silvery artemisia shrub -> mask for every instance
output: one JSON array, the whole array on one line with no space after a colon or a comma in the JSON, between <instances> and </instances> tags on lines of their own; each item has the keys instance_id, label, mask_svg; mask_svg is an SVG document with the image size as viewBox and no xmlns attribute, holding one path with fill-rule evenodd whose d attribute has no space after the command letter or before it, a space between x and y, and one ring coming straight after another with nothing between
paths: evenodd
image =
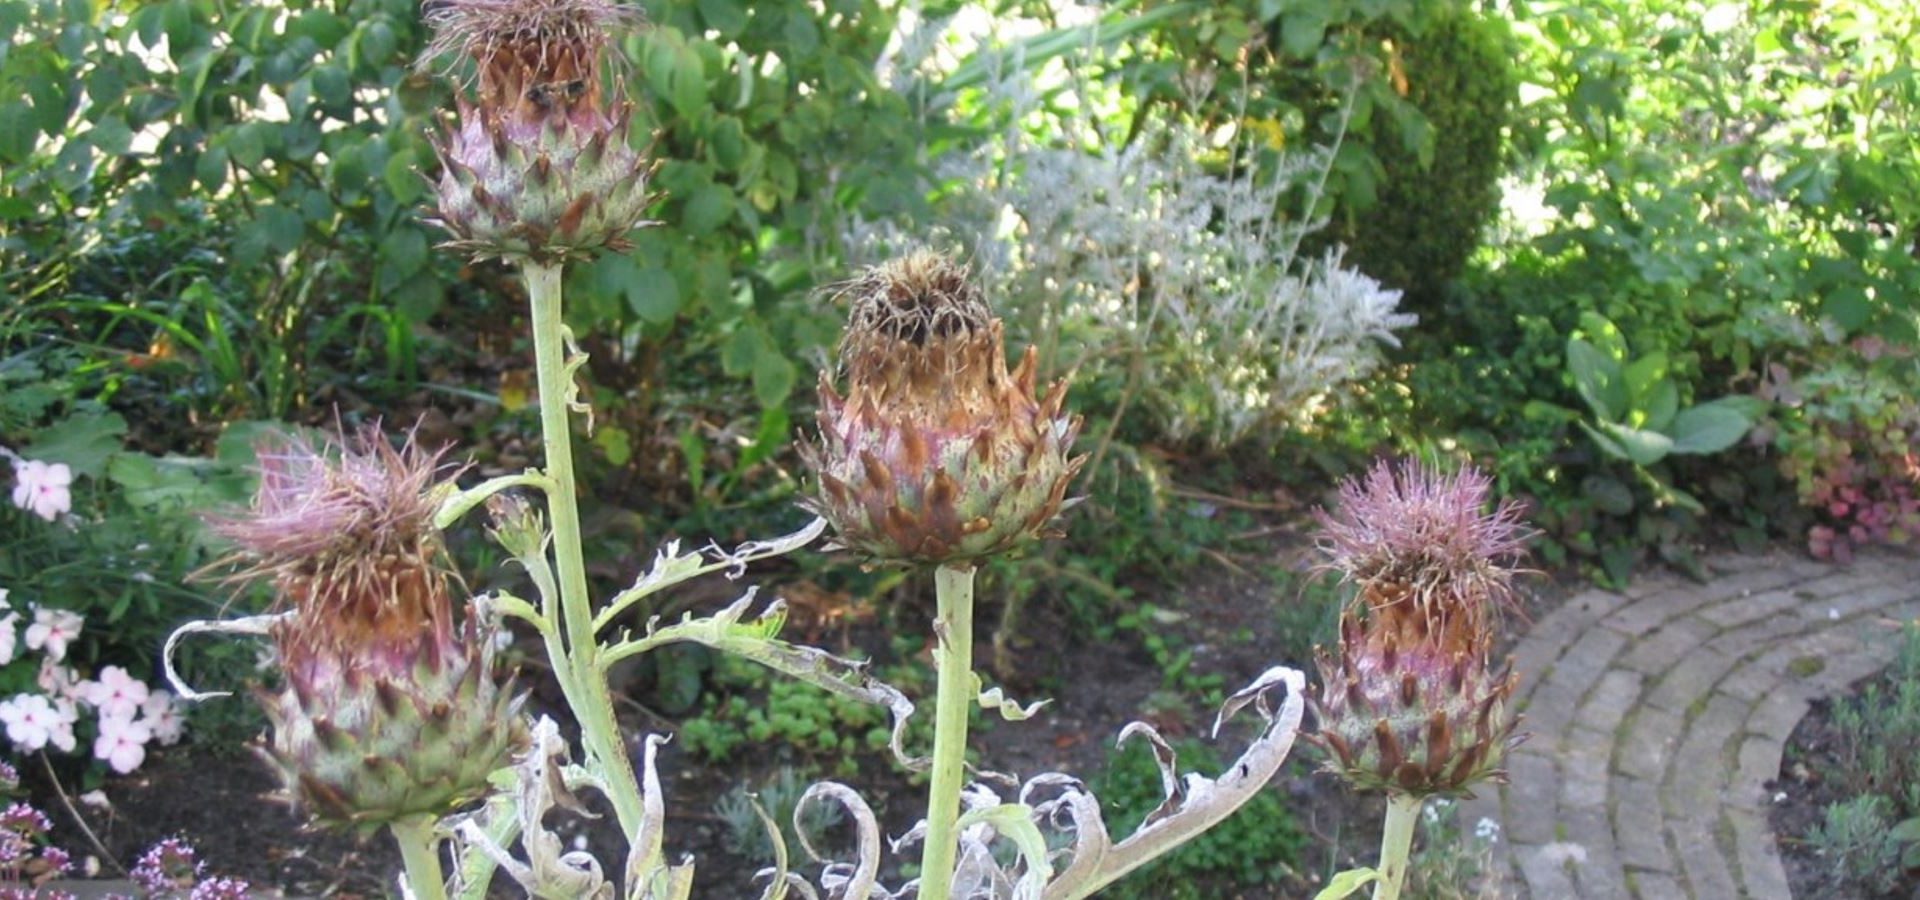
<instances>
[{"instance_id":1,"label":"silvery artemisia shrub","mask_svg":"<svg viewBox=\"0 0 1920 900\"><path fill-rule=\"evenodd\" d=\"M647 191L652 164L627 143L633 105L622 97L619 79L602 78L611 33L636 14L607 0L448 0L427 15L436 32L427 59L463 53L474 63L474 97L459 96L457 123L434 142L443 165L438 185L438 221L456 237L449 245L480 258L497 257L551 265L604 248L624 249L628 232L639 225L652 196Z\"/></svg>"},{"instance_id":2,"label":"silvery artemisia shrub","mask_svg":"<svg viewBox=\"0 0 1920 900\"><path fill-rule=\"evenodd\" d=\"M513 750L526 741L519 699L495 679L492 633L472 614L457 622L451 596L454 583L433 518L438 504L428 493L440 473L439 457L410 442L398 450L372 428L324 449L297 440L260 451L260 487L247 514L213 521L213 528L237 547L226 562L240 567L231 580L268 583L281 613L269 627L285 680L281 690L258 692L273 729L268 756L284 778L284 796L323 824L367 831L409 816L441 816L486 793L488 773L509 764Z\"/></svg>"},{"instance_id":3,"label":"silvery artemisia shrub","mask_svg":"<svg viewBox=\"0 0 1920 900\"><path fill-rule=\"evenodd\" d=\"M1490 480L1470 469L1448 477L1414 464L1395 468L1382 462L1363 479L1344 482L1337 511L1319 513L1328 566L1359 587L1357 596L1341 618L1339 647L1317 654L1322 684L1310 701L1321 728L1310 739L1329 751L1328 767L1362 790L1382 789L1417 797L1464 794L1477 782L1498 777L1516 725L1509 703L1518 676L1490 667L1494 623L1501 606L1512 601L1513 567L1529 534L1517 505L1507 501L1487 513Z\"/></svg>"},{"instance_id":4,"label":"silvery artemisia shrub","mask_svg":"<svg viewBox=\"0 0 1920 900\"><path fill-rule=\"evenodd\" d=\"M993 317L966 268L939 254L921 251L872 268L843 287L853 306L839 356L849 384L844 397L835 389L830 371L820 375L819 443L802 449L819 478L819 492L807 505L833 525L838 543L876 563L965 564L998 553L1041 533L1067 504L1066 488L1082 462L1070 454L1081 420L1064 412L1064 379L1041 396L1036 393L1036 353L1030 348L1010 372L1003 347L1003 323Z\"/></svg>"}]
</instances>

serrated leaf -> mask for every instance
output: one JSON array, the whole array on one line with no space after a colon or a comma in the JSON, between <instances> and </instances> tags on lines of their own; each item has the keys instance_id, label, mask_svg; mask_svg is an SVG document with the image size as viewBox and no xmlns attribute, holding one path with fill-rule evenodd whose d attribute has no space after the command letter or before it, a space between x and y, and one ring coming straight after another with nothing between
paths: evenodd
<instances>
[{"instance_id":1,"label":"serrated leaf","mask_svg":"<svg viewBox=\"0 0 1920 900\"><path fill-rule=\"evenodd\" d=\"M122 438L128 430L127 422L119 413L83 413L71 416L39 432L32 444L19 450L20 455L27 459L66 464L76 476L99 477L104 474L108 459L122 449Z\"/></svg>"}]
</instances>

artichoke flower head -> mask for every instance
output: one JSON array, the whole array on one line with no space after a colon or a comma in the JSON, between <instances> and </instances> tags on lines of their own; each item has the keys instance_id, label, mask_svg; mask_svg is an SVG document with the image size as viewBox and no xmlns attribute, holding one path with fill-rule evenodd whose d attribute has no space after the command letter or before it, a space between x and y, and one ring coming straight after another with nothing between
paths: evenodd
<instances>
[{"instance_id":1,"label":"artichoke flower head","mask_svg":"<svg viewBox=\"0 0 1920 900\"><path fill-rule=\"evenodd\" d=\"M473 96L457 99L457 123L434 143L441 160L437 221L455 236L448 246L482 257L555 264L605 248L619 250L630 246L626 234L643 223L652 164L627 143L633 105L620 98L619 81L605 77L611 34L638 19L635 13L608 0L442 0L426 17L436 33L425 58L463 55L471 59Z\"/></svg>"},{"instance_id":2,"label":"artichoke flower head","mask_svg":"<svg viewBox=\"0 0 1920 900\"><path fill-rule=\"evenodd\" d=\"M1396 469L1382 463L1361 480L1343 483L1337 513L1318 512L1328 565L1359 589L1340 619L1340 646L1316 653L1322 684L1311 702L1321 729L1311 739L1329 752L1328 767L1362 790L1382 789L1418 797L1466 794L1476 782L1505 777L1501 767L1516 724L1509 704L1518 676L1490 666L1494 629L1502 608L1514 603L1513 568L1531 531L1520 522L1520 508L1509 501L1486 513L1491 481L1475 470L1448 476L1412 464Z\"/></svg>"},{"instance_id":3,"label":"artichoke flower head","mask_svg":"<svg viewBox=\"0 0 1920 900\"><path fill-rule=\"evenodd\" d=\"M817 474L820 492L805 504L835 527L837 544L875 563L964 565L1007 550L1033 537L1047 535L1052 519L1071 503L1064 494L1084 459L1070 455L1081 421L1064 411L1065 379L1040 396L1036 391L1038 353L1030 347L1010 372L1004 352L1002 322L993 317L966 268L941 255L924 250L870 269L842 288L853 309L838 353L848 381L845 396L836 391L831 371L820 375L819 444L802 448L804 457Z\"/></svg>"},{"instance_id":4,"label":"artichoke flower head","mask_svg":"<svg viewBox=\"0 0 1920 900\"><path fill-rule=\"evenodd\" d=\"M429 491L439 473L438 457L411 443L395 449L374 429L322 450L300 440L260 450L261 483L249 513L211 523L236 549L224 562L239 566L229 580L268 582L284 615L271 629L285 681L279 691L257 691L273 729L266 755L283 776L284 797L327 826L369 830L410 815L443 815L487 791L487 774L505 765L526 737L519 699L495 680L492 635L473 614L456 622L451 594L455 578L446 566Z\"/></svg>"}]
</instances>

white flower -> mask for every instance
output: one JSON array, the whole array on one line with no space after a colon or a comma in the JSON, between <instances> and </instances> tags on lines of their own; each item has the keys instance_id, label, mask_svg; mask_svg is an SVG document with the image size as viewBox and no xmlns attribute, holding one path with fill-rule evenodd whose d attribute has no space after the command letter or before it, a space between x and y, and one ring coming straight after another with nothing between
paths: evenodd
<instances>
[{"instance_id":1,"label":"white flower","mask_svg":"<svg viewBox=\"0 0 1920 900\"><path fill-rule=\"evenodd\" d=\"M17 623L19 616L14 612L8 612L4 617L0 617L0 667L12 662L17 652L18 636ZM4 602L4 598L0 598L0 603Z\"/></svg>"},{"instance_id":2,"label":"white flower","mask_svg":"<svg viewBox=\"0 0 1920 900\"><path fill-rule=\"evenodd\" d=\"M36 681L38 687L48 695L70 699L80 697L89 682L77 681L72 670L63 666L52 656L44 657Z\"/></svg>"},{"instance_id":3,"label":"white flower","mask_svg":"<svg viewBox=\"0 0 1920 900\"><path fill-rule=\"evenodd\" d=\"M113 806L103 790L96 789L79 795L78 799L84 805L104 810L111 810Z\"/></svg>"},{"instance_id":4,"label":"white flower","mask_svg":"<svg viewBox=\"0 0 1920 900\"><path fill-rule=\"evenodd\" d=\"M49 464L34 460L15 461L16 485L12 493L12 503L50 522L71 508L70 486L72 482L71 469L64 463Z\"/></svg>"},{"instance_id":5,"label":"white flower","mask_svg":"<svg viewBox=\"0 0 1920 900\"><path fill-rule=\"evenodd\" d=\"M141 711L150 694L148 686L143 682L132 677L122 666L108 666L103 669L98 682L86 682L81 693L81 698L97 708L103 718L112 717L131 718Z\"/></svg>"},{"instance_id":6,"label":"white flower","mask_svg":"<svg viewBox=\"0 0 1920 900\"><path fill-rule=\"evenodd\" d=\"M178 743L184 733L184 723L173 695L168 690L153 690L141 707L142 716L140 721L149 727L154 738L165 747Z\"/></svg>"},{"instance_id":7,"label":"white flower","mask_svg":"<svg viewBox=\"0 0 1920 900\"><path fill-rule=\"evenodd\" d=\"M1487 817L1482 817L1477 822L1475 832L1477 837L1490 844L1498 842L1501 830L1499 823Z\"/></svg>"},{"instance_id":8,"label":"white flower","mask_svg":"<svg viewBox=\"0 0 1920 900\"><path fill-rule=\"evenodd\" d=\"M76 746L76 739L73 728L79 719L78 709L73 699L66 697L54 698L52 703L55 713L55 724L51 732L49 743L64 752L73 752Z\"/></svg>"},{"instance_id":9,"label":"white flower","mask_svg":"<svg viewBox=\"0 0 1920 900\"><path fill-rule=\"evenodd\" d=\"M31 649L44 649L49 658L56 661L64 658L69 642L78 637L83 625L83 617L73 611L44 608L35 608L35 623L26 630L26 644Z\"/></svg>"},{"instance_id":10,"label":"white flower","mask_svg":"<svg viewBox=\"0 0 1920 900\"><path fill-rule=\"evenodd\" d=\"M101 718L99 735L94 746L94 757L106 761L113 770L121 774L128 774L139 767L146 757L145 744L154 735L144 722L134 721L131 717L109 716Z\"/></svg>"},{"instance_id":11,"label":"white flower","mask_svg":"<svg viewBox=\"0 0 1920 900\"><path fill-rule=\"evenodd\" d=\"M59 724L59 716L45 696L33 694L20 694L0 703L0 723L4 723L8 737L18 749L24 752L32 752L46 746Z\"/></svg>"},{"instance_id":12,"label":"white flower","mask_svg":"<svg viewBox=\"0 0 1920 900\"><path fill-rule=\"evenodd\" d=\"M10 610L11 606L8 598L10 594L9 589L4 588L0 588L0 610Z\"/></svg>"}]
</instances>

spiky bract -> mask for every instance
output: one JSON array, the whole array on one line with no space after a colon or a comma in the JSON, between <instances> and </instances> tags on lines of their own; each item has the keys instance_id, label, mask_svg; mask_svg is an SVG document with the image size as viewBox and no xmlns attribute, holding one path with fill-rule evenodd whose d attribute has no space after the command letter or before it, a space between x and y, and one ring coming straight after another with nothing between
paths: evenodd
<instances>
[{"instance_id":1,"label":"spiky bract","mask_svg":"<svg viewBox=\"0 0 1920 900\"><path fill-rule=\"evenodd\" d=\"M876 563L963 564L1001 552L1041 533L1067 504L1064 493L1083 460L1070 455L1081 421L1063 412L1065 380L1040 397L1036 391L1038 356L1031 347L1010 373L1004 352L1002 323L991 314L964 267L939 254L922 251L868 270L842 288L852 306L849 325L840 346L840 361L849 381L846 395L836 392L830 372L820 378L820 444L803 448L803 455L819 477L819 492L807 505L834 525L838 543Z\"/></svg>"},{"instance_id":2,"label":"spiky bract","mask_svg":"<svg viewBox=\"0 0 1920 900\"><path fill-rule=\"evenodd\" d=\"M284 615L272 629L285 679L280 691L258 693L274 731L267 755L282 773L286 798L308 811L321 824L367 830L408 816L445 814L486 792L488 774L505 764L526 733L517 698L493 678L492 637L472 615L456 623L451 596L454 580L431 520L437 507L429 490L441 473L438 456L410 442L397 450L372 428L322 449L300 440L261 450L261 485L248 515L213 522L214 529L236 544L234 581L267 580Z\"/></svg>"},{"instance_id":3,"label":"spiky bract","mask_svg":"<svg viewBox=\"0 0 1920 900\"><path fill-rule=\"evenodd\" d=\"M1315 655L1322 683L1319 693L1308 698L1321 727L1309 739L1329 752L1328 767L1362 790L1390 790L1417 796L1464 794L1480 781L1504 779L1502 764L1517 724L1508 705L1518 677L1509 671L1491 672L1484 654L1450 653L1420 643L1406 647L1376 641L1357 618L1342 616L1340 649L1334 654L1322 648Z\"/></svg>"},{"instance_id":4,"label":"spiky bract","mask_svg":"<svg viewBox=\"0 0 1920 900\"><path fill-rule=\"evenodd\" d=\"M448 0L427 16L436 33L427 58L459 53L471 58L475 68L475 98L458 101L458 122L434 144L443 164L438 189L439 222L456 237L448 245L475 255L554 264L604 248L625 249L627 232L643 224L652 164L628 144L632 105L617 96L609 98L602 71L611 32L636 20L637 14L607 0Z\"/></svg>"},{"instance_id":5,"label":"spiky bract","mask_svg":"<svg viewBox=\"0 0 1920 900\"><path fill-rule=\"evenodd\" d=\"M1340 647L1316 652L1322 685L1311 701L1321 728L1311 739L1330 752L1328 766L1360 789L1383 789L1415 796L1463 794L1481 781L1503 777L1502 763L1516 724L1508 705L1518 677L1489 667L1495 624L1500 608L1513 602L1514 568L1529 534L1516 504L1503 503L1488 512L1490 480L1470 468L1450 476L1412 464L1395 468L1382 462L1363 479L1343 482L1337 512L1317 512L1328 565L1358 587L1354 603L1342 613Z\"/></svg>"}]
</instances>

